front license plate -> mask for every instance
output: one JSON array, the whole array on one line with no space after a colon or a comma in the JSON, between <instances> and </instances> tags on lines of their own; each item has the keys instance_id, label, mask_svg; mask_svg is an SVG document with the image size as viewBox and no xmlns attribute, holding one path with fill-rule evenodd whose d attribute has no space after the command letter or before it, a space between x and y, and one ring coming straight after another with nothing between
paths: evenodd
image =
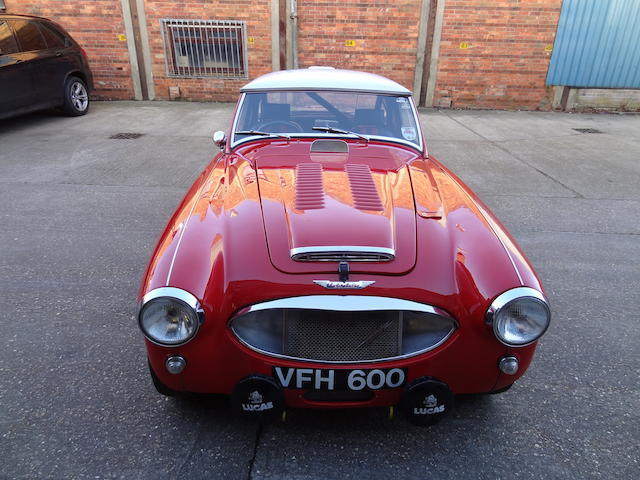
<instances>
[{"instance_id":1,"label":"front license plate","mask_svg":"<svg viewBox=\"0 0 640 480\"><path fill-rule=\"evenodd\" d=\"M366 389L375 390L402 387L406 381L407 369L398 368L384 369L321 369L303 368L273 367L273 375L283 388L296 389L309 389L334 391L358 391Z\"/></svg>"}]
</instances>

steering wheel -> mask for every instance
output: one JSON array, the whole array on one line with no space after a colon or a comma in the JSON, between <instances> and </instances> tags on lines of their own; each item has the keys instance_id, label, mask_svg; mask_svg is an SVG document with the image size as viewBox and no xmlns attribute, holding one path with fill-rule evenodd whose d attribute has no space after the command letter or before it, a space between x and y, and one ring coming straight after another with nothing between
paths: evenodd
<instances>
[{"instance_id":1,"label":"steering wheel","mask_svg":"<svg viewBox=\"0 0 640 480\"><path fill-rule=\"evenodd\" d=\"M297 132L303 132L302 127L297 123L292 121L280 120L274 120L259 125L256 130L263 131L268 131L267 128L279 125L286 128L283 130L277 131L272 133L283 133L291 130L287 127L292 127Z\"/></svg>"}]
</instances>

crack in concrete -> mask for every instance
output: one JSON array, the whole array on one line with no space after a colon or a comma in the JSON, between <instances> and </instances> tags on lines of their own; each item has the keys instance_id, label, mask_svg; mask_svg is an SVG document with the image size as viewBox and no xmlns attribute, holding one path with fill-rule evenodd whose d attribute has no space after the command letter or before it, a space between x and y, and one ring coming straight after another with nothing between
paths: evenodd
<instances>
[{"instance_id":1,"label":"crack in concrete","mask_svg":"<svg viewBox=\"0 0 640 480\"><path fill-rule=\"evenodd\" d=\"M257 428L256 433L254 447L253 454L249 462L247 477L247 480L252 480L254 466L256 459L263 428L263 424L259 424Z\"/></svg>"},{"instance_id":2,"label":"crack in concrete","mask_svg":"<svg viewBox=\"0 0 640 480\"><path fill-rule=\"evenodd\" d=\"M203 428L203 422L199 421L198 429L195 436L192 444L179 467L173 469L178 477L180 479L182 470L188 462L191 459L197 448Z\"/></svg>"}]
</instances>

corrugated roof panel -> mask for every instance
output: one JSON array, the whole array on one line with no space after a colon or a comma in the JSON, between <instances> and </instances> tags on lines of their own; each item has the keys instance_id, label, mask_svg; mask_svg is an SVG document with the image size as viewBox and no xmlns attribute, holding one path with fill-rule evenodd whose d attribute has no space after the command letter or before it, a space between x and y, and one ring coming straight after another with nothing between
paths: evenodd
<instances>
[{"instance_id":1,"label":"corrugated roof panel","mask_svg":"<svg viewBox=\"0 0 640 480\"><path fill-rule=\"evenodd\" d=\"M564 0L546 82L547 85L562 85L576 87L611 88L640 88L640 0Z\"/></svg>"}]
</instances>

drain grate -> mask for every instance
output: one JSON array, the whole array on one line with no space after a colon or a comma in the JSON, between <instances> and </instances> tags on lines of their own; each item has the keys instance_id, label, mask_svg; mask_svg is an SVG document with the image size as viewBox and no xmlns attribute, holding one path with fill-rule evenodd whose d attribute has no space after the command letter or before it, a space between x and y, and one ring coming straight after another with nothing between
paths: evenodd
<instances>
[{"instance_id":1,"label":"drain grate","mask_svg":"<svg viewBox=\"0 0 640 480\"><path fill-rule=\"evenodd\" d=\"M110 136L109 138L112 139L137 139L144 135L143 133L132 133L126 132L124 133L118 133Z\"/></svg>"},{"instance_id":2,"label":"drain grate","mask_svg":"<svg viewBox=\"0 0 640 480\"><path fill-rule=\"evenodd\" d=\"M594 133L596 134L603 133L603 132L597 129L589 128L575 128L572 130L574 130L581 133Z\"/></svg>"}]
</instances>

